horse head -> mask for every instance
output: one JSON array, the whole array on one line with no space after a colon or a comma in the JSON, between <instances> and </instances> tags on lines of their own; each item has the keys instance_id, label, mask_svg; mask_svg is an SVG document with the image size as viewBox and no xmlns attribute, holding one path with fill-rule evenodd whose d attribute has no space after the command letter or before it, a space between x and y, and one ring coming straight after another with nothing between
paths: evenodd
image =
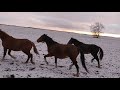
<instances>
[{"instance_id":1,"label":"horse head","mask_svg":"<svg viewBox=\"0 0 120 90\"><path fill-rule=\"evenodd\" d=\"M72 44L73 42L73 38L71 38L68 42L67 44Z\"/></svg>"},{"instance_id":2,"label":"horse head","mask_svg":"<svg viewBox=\"0 0 120 90\"><path fill-rule=\"evenodd\" d=\"M40 42L45 42L46 37L48 37L47 34L43 34L40 38L37 39L38 44Z\"/></svg>"}]
</instances>

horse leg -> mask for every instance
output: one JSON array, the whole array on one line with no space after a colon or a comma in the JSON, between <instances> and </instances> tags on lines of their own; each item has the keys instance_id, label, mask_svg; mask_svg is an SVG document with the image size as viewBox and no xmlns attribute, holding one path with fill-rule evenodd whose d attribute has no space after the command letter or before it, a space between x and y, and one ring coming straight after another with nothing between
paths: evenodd
<instances>
[{"instance_id":1,"label":"horse leg","mask_svg":"<svg viewBox=\"0 0 120 90\"><path fill-rule=\"evenodd\" d=\"M24 63L28 63L28 62L31 57L30 51L24 51L23 49L23 51L27 56L28 54L28 58L27 61Z\"/></svg>"},{"instance_id":2,"label":"horse leg","mask_svg":"<svg viewBox=\"0 0 120 90\"><path fill-rule=\"evenodd\" d=\"M15 59L17 58L11 55L11 50L9 48L8 55L10 56L14 59Z\"/></svg>"},{"instance_id":3,"label":"horse leg","mask_svg":"<svg viewBox=\"0 0 120 90\"><path fill-rule=\"evenodd\" d=\"M76 72L75 76L79 77L79 67L77 63L77 62L78 61L74 62L74 64L77 70L77 74Z\"/></svg>"},{"instance_id":4,"label":"horse leg","mask_svg":"<svg viewBox=\"0 0 120 90\"><path fill-rule=\"evenodd\" d=\"M92 63L95 58L94 57L91 61L91 63Z\"/></svg>"},{"instance_id":5,"label":"horse leg","mask_svg":"<svg viewBox=\"0 0 120 90\"><path fill-rule=\"evenodd\" d=\"M57 58L55 56L55 66L57 69Z\"/></svg>"},{"instance_id":6,"label":"horse leg","mask_svg":"<svg viewBox=\"0 0 120 90\"><path fill-rule=\"evenodd\" d=\"M79 77L79 67L77 63L76 59L71 59L73 63L74 64L70 66L76 65L75 66L77 71L77 73L73 75Z\"/></svg>"},{"instance_id":7,"label":"horse leg","mask_svg":"<svg viewBox=\"0 0 120 90\"><path fill-rule=\"evenodd\" d=\"M91 63L94 61L95 57L96 56L94 52L91 52L92 57L93 55L93 60L92 58Z\"/></svg>"},{"instance_id":8,"label":"horse leg","mask_svg":"<svg viewBox=\"0 0 120 90\"><path fill-rule=\"evenodd\" d=\"M102 68L100 66L100 62L98 58L98 56L96 56L96 59L98 63L98 68Z\"/></svg>"},{"instance_id":9,"label":"horse leg","mask_svg":"<svg viewBox=\"0 0 120 90\"><path fill-rule=\"evenodd\" d=\"M98 63L98 68L100 68L100 62L98 57L97 54L94 54L94 59L96 59Z\"/></svg>"},{"instance_id":10,"label":"horse leg","mask_svg":"<svg viewBox=\"0 0 120 90\"><path fill-rule=\"evenodd\" d=\"M28 57L28 58L26 62L24 63L28 63L28 62L30 58L29 54Z\"/></svg>"},{"instance_id":11,"label":"horse leg","mask_svg":"<svg viewBox=\"0 0 120 90\"><path fill-rule=\"evenodd\" d=\"M93 62L93 60L97 58L96 55L97 57L97 52L91 52L91 54L94 58L90 61Z\"/></svg>"},{"instance_id":12,"label":"horse leg","mask_svg":"<svg viewBox=\"0 0 120 90\"><path fill-rule=\"evenodd\" d=\"M46 59L46 57L50 57L52 55L48 54L44 56L44 59L47 65L48 65L48 63Z\"/></svg>"},{"instance_id":13,"label":"horse leg","mask_svg":"<svg viewBox=\"0 0 120 90\"><path fill-rule=\"evenodd\" d=\"M8 49L4 48L4 51L2 60L4 60L5 56L6 56L7 50Z\"/></svg>"},{"instance_id":14,"label":"horse leg","mask_svg":"<svg viewBox=\"0 0 120 90\"><path fill-rule=\"evenodd\" d=\"M34 62L33 61L33 56L34 55L30 54L31 59L31 63L34 64L36 63Z\"/></svg>"},{"instance_id":15,"label":"horse leg","mask_svg":"<svg viewBox=\"0 0 120 90\"><path fill-rule=\"evenodd\" d=\"M75 64L71 64L69 67L69 70L73 68L71 67Z\"/></svg>"}]
</instances>

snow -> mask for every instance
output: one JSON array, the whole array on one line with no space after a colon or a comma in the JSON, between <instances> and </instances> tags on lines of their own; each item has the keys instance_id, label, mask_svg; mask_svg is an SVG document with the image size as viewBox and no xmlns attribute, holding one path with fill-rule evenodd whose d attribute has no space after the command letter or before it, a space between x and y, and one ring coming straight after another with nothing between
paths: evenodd
<instances>
[{"instance_id":1,"label":"snow","mask_svg":"<svg viewBox=\"0 0 120 90\"><path fill-rule=\"evenodd\" d=\"M13 59L8 55L7 54L4 61L1 60L3 55L3 51L2 42L0 39L0 78L8 78L12 75L14 75L16 79L17 78L119 78L120 76L120 42L119 38L106 37L102 37L98 39L96 38L92 38L92 36L78 34L66 32L61 32L48 30L44 30L35 28L31 28L6 25L2 25L1 23L0 27L1 29L10 35L16 38L25 38L30 40L35 43L36 46L40 54L40 57L39 57L32 51L31 51L34 57L33 58L35 65L34 65L29 62L28 64L24 64L24 63L27 59L27 57L23 52L19 51L16 52L14 51L13 50L11 54L17 58L15 59ZM52 38L56 41L62 44L66 44L69 40L72 37L77 39L82 42L89 44L95 44L99 46L103 49L104 53L104 55L103 59L100 63L102 68L101 69L97 68L97 61L93 61L95 62L91 63L92 56L90 54L86 54L85 56L86 60L86 65L90 73L87 73L83 67L82 66L80 60L80 54L77 58L78 64L80 68L80 73L79 77L72 76L74 75L72 74L76 73L76 69L73 65L73 67L70 71L69 68L70 63L71 65L71 60L68 58L62 59L58 59L58 68L55 68L55 63L54 57L50 57L46 59L49 63L49 65L46 65L46 64L43 57L44 57L43 54L47 54L47 48L45 43L37 43L36 41L42 34L46 34Z\"/></svg>"}]
</instances>

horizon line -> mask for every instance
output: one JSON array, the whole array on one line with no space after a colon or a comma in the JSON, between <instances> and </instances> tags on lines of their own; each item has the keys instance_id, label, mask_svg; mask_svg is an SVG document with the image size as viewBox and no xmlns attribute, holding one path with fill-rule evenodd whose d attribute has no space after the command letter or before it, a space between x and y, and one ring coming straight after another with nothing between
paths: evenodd
<instances>
[{"instance_id":1,"label":"horizon line","mask_svg":"<svg viewBox=\"0 0 120 90\"><path fill-rule=\"evenodd\" d=\"M6 24L0 24L1 25L13 26L27 28L39 29L43 29L53 31L57 31L68 32L80 34L91 35L92 37L93 33L91 32L86 31L82 31L80 30L81 31L70 29L59 28L55 27L57 29L53 29L53 26L52 28L50 27L37 27L25 26L15 25L11 24L13 25L8 24L10 25ZM104 33L100 33L100 36L112 37L116 38L120 38L120 34Z\"/></svg>"}]
</instances>

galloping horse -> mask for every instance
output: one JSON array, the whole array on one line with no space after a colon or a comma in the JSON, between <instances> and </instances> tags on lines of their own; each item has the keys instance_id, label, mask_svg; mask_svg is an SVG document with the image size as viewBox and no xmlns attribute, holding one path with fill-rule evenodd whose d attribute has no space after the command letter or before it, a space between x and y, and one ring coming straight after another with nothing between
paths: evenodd
<instances>
[{"instance_id":1,"label":"galloping horse","mask_svg":"<svg viewBox=\"0 0 120 90\"><path fill-rule=\"evenodd\" d=\"M71 38L68 43L69 44L73 44L77 47L78 47L80 51L81 51L85 54L87 54L92 53L90 54L94 57L91 61L92 63L94 59L96 59L98 63L98 68L100 68L100 63L99 59L101 60L102 60L104 54L102 49L98 46L93 44L84 44L84 43L77 40L78 39ZM99 57L98 59L98 54L99 56Z\"/></svg>"},{"instance_id":2,"label":"galloping horse","mask_svg":"<svg viewBox=\"0 0 120 90\"><path fill-rule=\"evenodd\" d=\"M77 75L76 73L75 76L79 76L79 67L77 63L76 59L79 53L79 51L77 47L73 45L68 45L60 44L56 42L51 38L45 34L44 34L37 40L38 44L39 42L43 42L44 44L44 41L47 45L48 49L48 54L44 56L44 58L47 65L49 63L46 61L46 57L50 57L54 56L55 58L55 65L57 68L57 58L63 59L69 57L71 59L72 63L69 68L70 70L72 66L75 65L77 71ZM87 71L87 69L85 65L84 60L83 53L81 56L82 61L82 65L83 65L86 71Z\"/></svg>"},{"instance_id":3,"label":"galloping horse","mask_svg":"<svg viewBox=\"0 0 120 90\"><path fill-rule=\"evenodd\" d=\"M4 52L2 60L4 60L5 57L8 50L8 55L9 55L13 58L15 59L15 57L11 55L11 51L13 50L14 51L21 51L25 53L27 56L28 54L28 58L26 62L24 63L28 63L28 62L31 57L31 63L34 64L35 64L32 59L33 59L33 56L30 52L31 48L33 47L35 53L38 54L39 54L36 47L34 43L27 39L17 39L11 36L4 32L0 29L0 37L2 41L2 45L4 49Z\"/></svg>"}]
</instances>

